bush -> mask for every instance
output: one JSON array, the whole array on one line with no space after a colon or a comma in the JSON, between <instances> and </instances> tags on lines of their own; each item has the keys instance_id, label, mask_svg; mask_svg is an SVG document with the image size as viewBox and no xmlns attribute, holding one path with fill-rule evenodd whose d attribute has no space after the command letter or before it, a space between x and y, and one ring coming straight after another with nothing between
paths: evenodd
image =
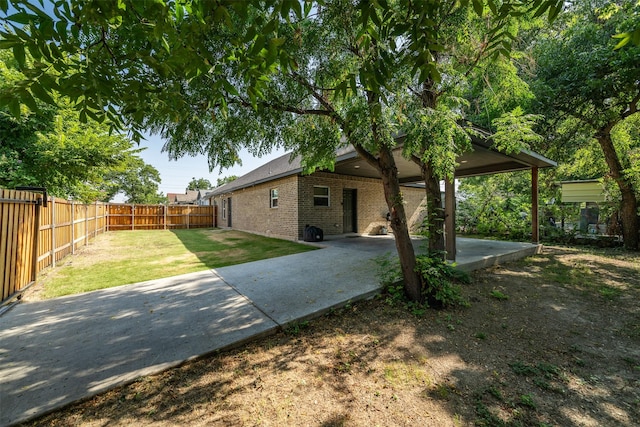
<instances>
[{"instance_id":1,"label":"bush","mask_svg":"<svg viewBox=\"0 0 640 427\"><path fill-rule=\"evenodd\" d=\"M462 298L459 283L469 283L470 279L469 275L444 261L439 256L421 255L416 258L417 268L422 280L422 291L428 305L434 308L442 308L452 306L469 306L468 302Z\"/></svg>"}]
</instances>

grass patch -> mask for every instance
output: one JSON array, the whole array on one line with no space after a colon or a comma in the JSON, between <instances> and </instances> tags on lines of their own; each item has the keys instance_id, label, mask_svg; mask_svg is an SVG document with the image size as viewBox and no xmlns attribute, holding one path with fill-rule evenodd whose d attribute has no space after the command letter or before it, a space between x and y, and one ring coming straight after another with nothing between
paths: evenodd
<instances>
[{"instance_id":1,"label":"grass patch","mask_svg":"<svg viewBox=\"0 0 640 427\"><path fill-rule=\"evenodd\" d=\"M41 276L40 281L44 287L43 298L52 298L189 273L313 250L313 247L293 242L229 230L203 229L189 230L159 231L127 231L106 233L97 237L90 246L82 250L78 255L67 258L63 264Z\"/></svg>"}]
</instances>

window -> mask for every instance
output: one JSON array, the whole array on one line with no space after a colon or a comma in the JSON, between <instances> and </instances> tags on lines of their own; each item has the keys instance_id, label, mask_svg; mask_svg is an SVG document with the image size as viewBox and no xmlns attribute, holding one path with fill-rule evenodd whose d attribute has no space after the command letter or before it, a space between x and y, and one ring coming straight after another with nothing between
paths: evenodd
<instances>
[{"instance_id":1,"label":"window","mask_svg":"<svg viewBox=\"0 0 640 427\"><path fill-rule=\"evenodd\" d=\"M270 207L273 208L277 208L278 206L278 189L276 188L270 190Z\"/></svg>"},{"instance_id":2,"label":"window","mask_svg":"<svg viewBox=\"0 0 640 427\"><path fill-rule=\"evenodd\" d=\"M226 215L227 201L226 199L222 199L222 218L225 219L226 219Z\"/></svg>"},{"instance_id":3,"label":"window","mask_svg":"<svg viewBox=\"0 0 640 427\"><path fill-rule=\"evenodd\" d=\"M314 202L314 206L329 206L329 187L318 186L314 186L313 195Z\"/></svg>"}]
</instances>

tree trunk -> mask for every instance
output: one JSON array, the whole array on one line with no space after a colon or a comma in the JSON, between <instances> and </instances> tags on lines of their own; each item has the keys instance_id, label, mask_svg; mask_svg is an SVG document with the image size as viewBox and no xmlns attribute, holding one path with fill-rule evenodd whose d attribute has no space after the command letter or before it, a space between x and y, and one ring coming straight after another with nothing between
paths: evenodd
<instances>
[{"instance_id":1,"label":"tree trunk","mask_svg":"<svg viewBox=\"0 0 640 427\"><path fill-rule=\"evenodd\" d=\"M410 300L423 303L422 288L422 283L419 275L416 271L416 258L409 232L405 208L396 166L392 151L389 147L381 145L378 158L374 158L360 146L355 146L357 152L380 172L382 180L385 198L390 214L390 225L393 231L397 250L404 281L404 292Z\"/></svg>"},{"instance_id":2,"label":"tree trunk","mask_svg":"<svg viewBox=\"0 0 640 427\"><path fill-rule=\"evenodd\" d=\"M410 236L406 215L403 198L400 187L397 168L393 157L392 152L389 148L385 147L380 150L378 162L380 166L385 198L391 214L390 223L394 233L395 241L399 257L404 280L404 290L410 300L415 301L422 302L422 287L420 278L416 270L416 260L415 253Z\"/></svg>"},{"instance_id":3,"label":"tree trunk","mask_svg":"<svg viewBox=\"0 0 640 427\"><path fill-rule=\"evenodd\" d=\"M445 214L442 203L442 199L439 179L432 173L432 169L429 164L421 163L421 169L422 177L425 182L425 188L427 204L427 213L426 217L428 234L428 245L429 255L439 257L444 260L445 256L445 241L444 228Z\"/></svg>"},{"instance_id":4,"label":"tree trunk","mask_svg":"<svg viewBox=\"0 0 640 427\"><path fill-rule=\"evenodd\" d=\"M631 250L638 250L639 246L639 224L637 212L637 198L633 186L623 174L623 168L612 141L611 136L611 130L615 123L602 127L596 136L598 141L603 151L611 175L615 180L621 192L622 199L620 212L622 224L622 231L625 248Z\"/></svg>"},{"instance_id":5,"label":"tree trunk","mask_svg":"<svg viewBox=\"0 0 640 427\"><path fill-rule=\"evenodd\" d=\"M425 182L425 186L427 205L427 215L426 215L428 235L428 248L430 256L437 256L445 260L445 241L444 226L445 216L440 188L440 179L434 175L432 166L427 162L419 161L422 177ZM437 107L438 97L436 90L436 84L430 77L422 83L422 90L420 94L422 106L428 109L434 109ZM439 55L434 52L435 58ZM428 147L424 147L425 152Z\"/></svg>"}]
</instances>

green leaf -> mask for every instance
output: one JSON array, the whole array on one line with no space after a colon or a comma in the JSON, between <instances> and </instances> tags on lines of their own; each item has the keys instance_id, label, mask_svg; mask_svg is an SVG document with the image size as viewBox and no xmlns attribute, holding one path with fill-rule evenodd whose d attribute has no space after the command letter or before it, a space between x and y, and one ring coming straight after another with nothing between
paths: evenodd
<instances>
[{"instance_id":1,"label":"green leaf","mask_svg":"<svg viewBox=\"0 0 640 427\"><path fill-rule=\"evenodd\" d=\"M25 25L30 24L34 19L38 19L35 15L31 15L24 12L20 12L6 17L5 19L8 21L14 22Z\"/></svg>"},{"instance_id":2,"label":"green leaf","mask_svg":"<svg viewBox=\"0 0 640 427\"><path fill-rule=\"evenodd\" d=\"M20 68L23 68L25 65L25 50L23 45L17 45L13 46L13 54L15 58L18 63Z\"/></svg>"},{"instance_id":3,"label":"green leaf","mask_svg":"<svg viewBox=\"0 0 640 427\"><path fill-rule=\"evenodd\" d=\"M238 96L239 94L237 90L228 80L223 78L224 79L220 79L225 90L231 95Z\"/></svg>"},{"instance_id":4,"label":"green leaf","mask_svg":"<svg viewBox=\"0 0 640 427\"><path fill-rule=\"evenodd\" d=\"M613 38L617 38L621 39L616 45L613 50L617 50L623 47L628 44L631 40L630 34L628 33L623 33L625 34L620 34L612 36Z\"/></svg>"},{"instance_id":5,"label":"green leaf","mask_svg":"<svg viewBox=\"0 0 640 427\"><path fill-rule=\"evenodd\" d=\"M184 17L184 7L182 4L178 3L177 3L175 7L175 11L176 19L177 23L181 23L183 21Z\"/></svg>"},{"instance_id":6,"label":"green leaf","mask_svg":"<svg viewBox=\"0 0 640 427\"><path fill-rule=\"evenodd\" d=\"M482 0L472 0L474 10L478 16L482 16L484 11L484 7L483 2Z\"/></svg>"},{"instance_id":7,"label":"green leaf","mask_svg":"<svg viewBox=\"0 0 640 427\"><path fill-rule=\"evenodd\" d=\"M274 38L270 40L269 41L269 45L275 47L281 46L281 45L285 43L286 39L284 38Z\"/></svg>"},{"instance_id":8,"label":"green leaf","mask_svg":"<svg viewBox=\"0 0 640 427\"><path fill-rule=\"evenodd\" d=\"M17 119L21 117L20 101L15 97L11 99L7 105L9 111L13 117Z\"/></svg>"},{"instance_id":9,"label":"green leaf","mask_svg":"<svg viewBox=\"0 0 640 427\"><path fill-rule=\"evenodd\" d=\"M31 92L39 99L51 105L56 105L56 103L50 95L42 86L40 82L37 81L32 83L31 88Z\"/></svg>"},{"instance_id":10,"label":"green leaf","mask_svg":"<svg viewBox=\"0 0 640 427\"><path fill-rule=\"evenodd\" d=\"M7 49L15 47L13 46L19 46L23 44L17 39L11 40L4 39L0 39L0 49Z\"/></svg>"},{"instance_id":11,"label":"green leaf","mask_svg":"<svg viewBox=\"0 0 640 427\"><path fill-rule=\"evenodd\" d=\"M35 100L31 94L27 90L23 90L19 92L20 98L20 99L30 110L34 112L38 110L38 107Z\"/></svg>"}]
</instances>

